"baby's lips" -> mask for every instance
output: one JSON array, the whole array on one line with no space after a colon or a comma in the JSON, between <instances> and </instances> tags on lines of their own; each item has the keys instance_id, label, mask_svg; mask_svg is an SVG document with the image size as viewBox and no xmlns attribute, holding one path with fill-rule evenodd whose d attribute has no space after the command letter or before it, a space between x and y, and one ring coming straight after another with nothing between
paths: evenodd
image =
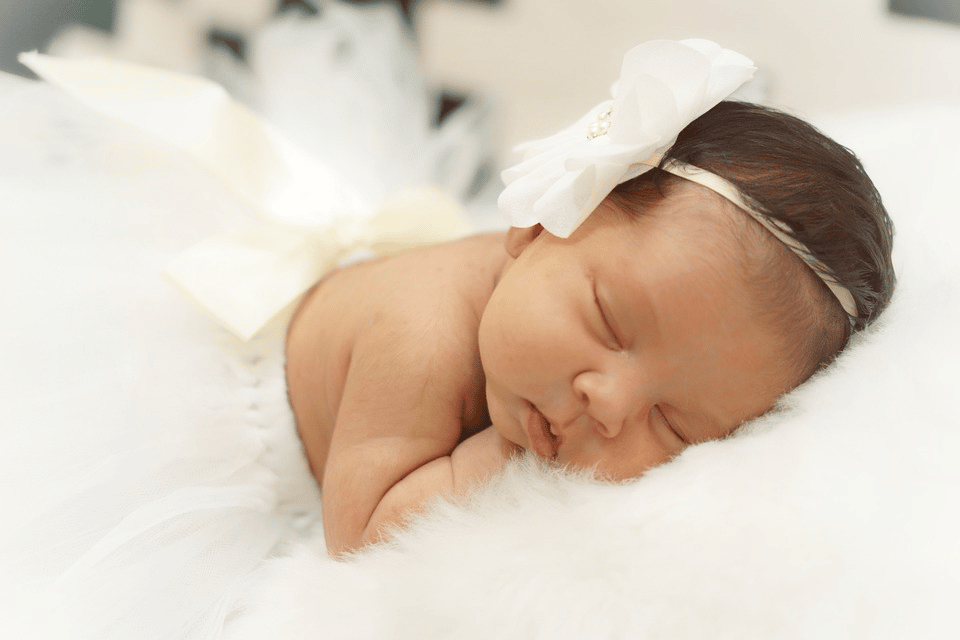
<instances>
[{"instance_id":1,"label":"baby's lips","mask_svg":"<svg viewBox=\"0 0 960 640\"><path fill-rule=\"evenodd\" d=\"M551 435L549 431L549 423L531 403L528 407L527 418L524 425L528 436L531 450L539 457L546 459L554 459L557 454L557 443Z\"/></svg>"}]
</instances>

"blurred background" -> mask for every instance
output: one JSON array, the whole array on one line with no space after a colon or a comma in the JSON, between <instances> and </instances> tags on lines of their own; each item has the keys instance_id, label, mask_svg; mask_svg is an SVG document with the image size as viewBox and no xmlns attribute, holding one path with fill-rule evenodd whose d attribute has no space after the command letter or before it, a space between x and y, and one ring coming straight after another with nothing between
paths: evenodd
<instances>
[{"instance_id":1,"label":"blurred background","mask_svg":"<svg viewBox=\"0 0 960 640\"><path fill-rule=\"evenodd\" d=\"M516 142L554 131L606 97L625 50L646 39L700 37L715 40L752 58L762 70L752 89L758 98L806 117L846 110L936 102L960 102L960 0L395 0L418 43L426 79L449 109L465 96L482 95L496 106L499 125L497 148L506 149ZM72 53L100 53L206 74L226 56L242 66L250 38L267 23L287 11L309 15L322 12L325 0L0 0L0 70L27 75L14 56L20 51L35 49Z\"/></svg>"}]
</instances>

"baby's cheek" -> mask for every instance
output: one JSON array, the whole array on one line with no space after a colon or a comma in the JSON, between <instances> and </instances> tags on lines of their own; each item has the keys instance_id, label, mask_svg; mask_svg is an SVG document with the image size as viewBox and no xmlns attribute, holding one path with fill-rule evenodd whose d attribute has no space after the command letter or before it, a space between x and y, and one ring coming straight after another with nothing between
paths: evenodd
<instances>
[{"instance_id":1,"label":"baby's cheek","mask_svg":"<svg viewBox=\"0 0 960 640\"><path fill-rule=\"evenodd\" d=\"M618 443L605 443L610 446L600 446L603 450L587 451L584 460L593 462L599 475L613 481L620 481L638 478L651 469L666 463L673 459L683 448L667 447L654 438L640 437L629 437Z\"/></svg>"},{"instance_id":2,"label":"baby's cheek","mask_svg":"<svg viewBox=\"0 0 960 640\"><path fill-rule=\"evenodd\" d=\"M511 447L520 446L526 446L526 436L522 432L522 426L518 421L518 405L519 399L500 387L496 383L488 381L486 391L487 405L489 417L492 426L499 436L509 442Z\"/></svg>"},{"instance_id":3,"label":"baby's cheek","mask_svg":"<svg viewBox=\"0 0 960 640\"><path fill-rule=\"evenodd\" d=\"M482 315L478 333L478 348L483 368L489 374L513 367L511 361L514 357L514 352L520 347L517 334L511 322L511 310L500 304L500 300L495 296L490 302Z\"/></svg>"},{"instance_id":4,"label":"baby's cheek","mask_svg":"<svg viewBox=\"0 0 960 640\"><path fill-rule=\"evenodd\" d=\"M490 314L485 311L481 318L480 324L478 330L478 350L482 367L485 373L489 373L495 360L494 345L494 333L491 327L492 322Z\"/></svg>"}]
</instances>

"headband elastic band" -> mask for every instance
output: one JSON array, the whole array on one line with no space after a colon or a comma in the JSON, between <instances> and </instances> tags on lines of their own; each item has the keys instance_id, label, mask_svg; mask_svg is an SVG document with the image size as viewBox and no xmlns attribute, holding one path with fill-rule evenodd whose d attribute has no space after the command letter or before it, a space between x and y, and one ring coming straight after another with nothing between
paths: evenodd
<instances>
[{"instance_id":1,"label":"headband elastic band","mask_svg":"<svg viewBox=\"0 0 960 640\"><path fill-rule=\"evenodd\" d=\"M708 188L734 204L766 229L809 267L822 281L838 301L852 324L857 316L857 307L852 293L838 281L832 271L810 251L808 247L794 237L791 228L786 223L772 218L759 211L745 201L737 187L722 177L689 164L669 159L661 165L663 154L656 154L639 164L661 169L671 174Z\"/></svg>"}]
</instances>

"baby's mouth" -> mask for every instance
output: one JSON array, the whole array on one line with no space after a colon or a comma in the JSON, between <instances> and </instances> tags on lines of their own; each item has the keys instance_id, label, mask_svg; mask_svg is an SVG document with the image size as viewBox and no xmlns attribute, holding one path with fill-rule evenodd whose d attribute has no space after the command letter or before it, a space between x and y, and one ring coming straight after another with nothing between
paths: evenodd
<instances>
[{"instance_id":1,"label":"baby's mouth","mask_svg":"<svg viewBox=\"0 0 960 640\"><path fill-rule=\"evenodd\" d=\"M538 410L536 406L530 403L526 427L531 448L538 457L555 460L562 440L553 424Z\"/></svg>"}]
</instances>

